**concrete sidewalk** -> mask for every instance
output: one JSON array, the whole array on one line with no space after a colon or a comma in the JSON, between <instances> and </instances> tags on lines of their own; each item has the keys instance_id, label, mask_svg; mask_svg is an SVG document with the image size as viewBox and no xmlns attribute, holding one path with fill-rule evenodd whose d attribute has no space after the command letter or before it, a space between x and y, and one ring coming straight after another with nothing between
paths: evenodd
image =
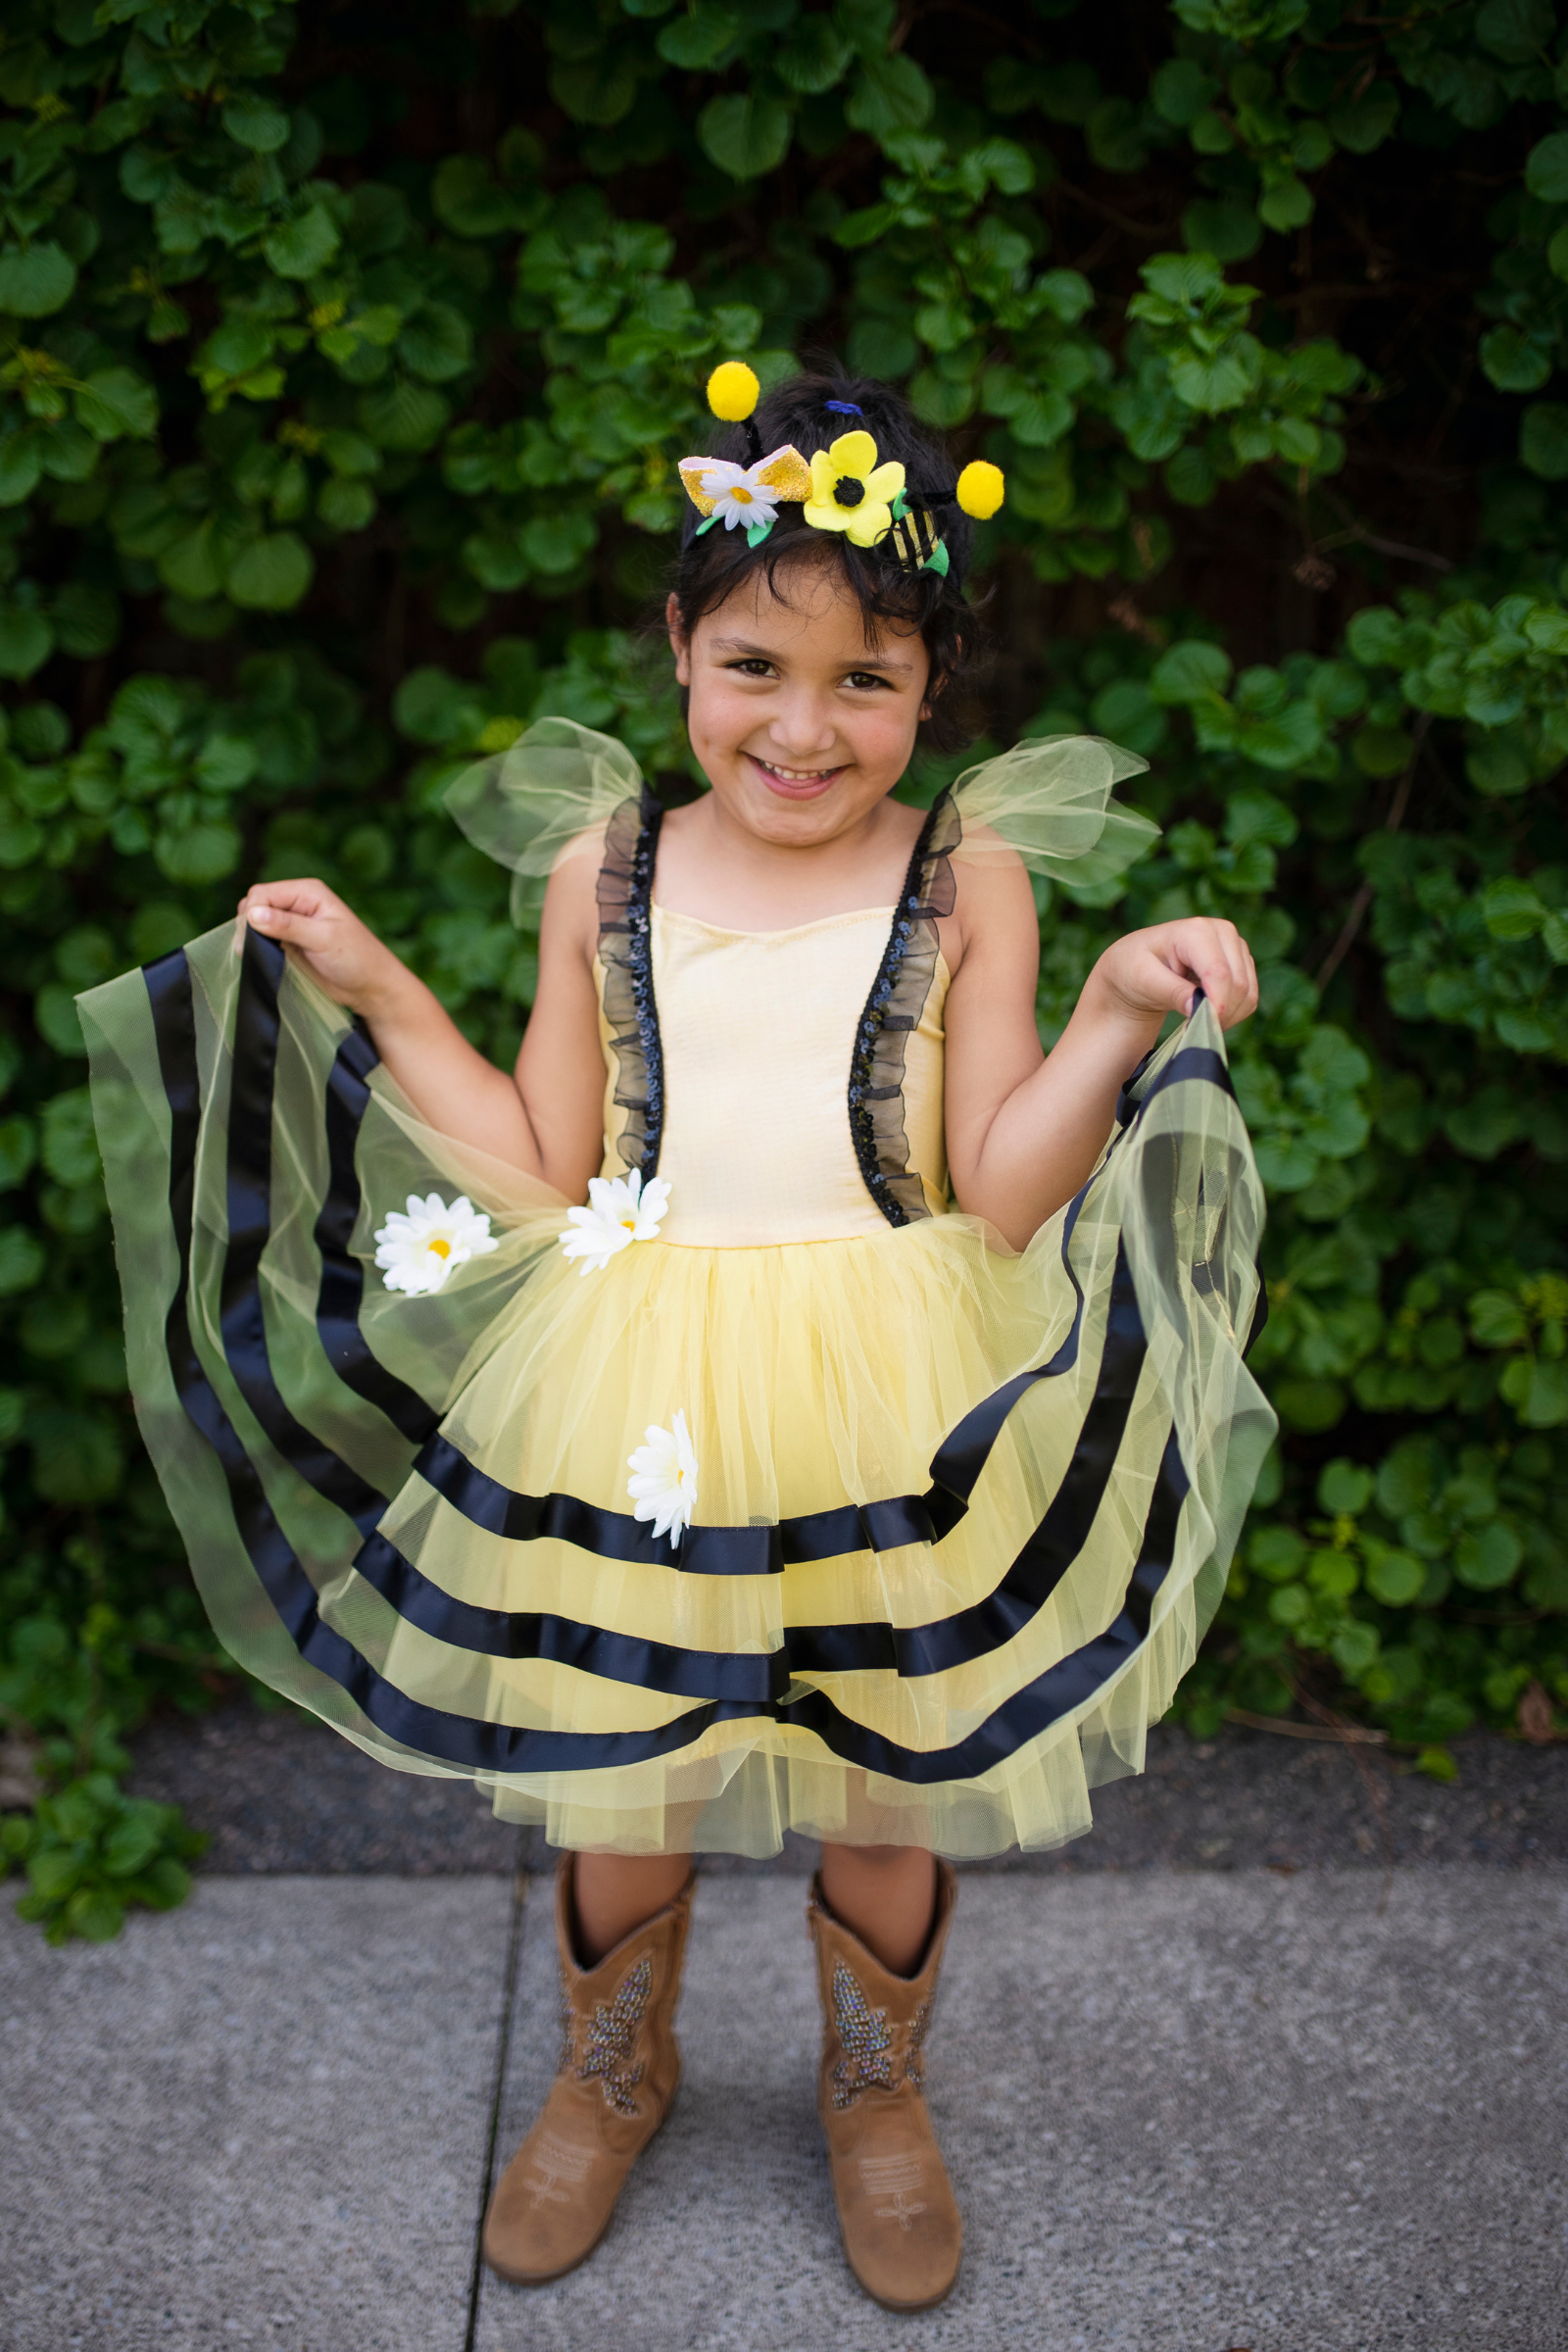
<instances>
[{"instance_id":1,"label":"concrete sidewalk","mask_svg":"<svg viewBox=\"0 0 1568 2352\"><path fill-rule=\"evenodd\" d=\"M56 1951L0 1912L0 2342L8 2352L269 2346L283 2352L1560 2352L1568 2342L1563 2118L1568 2112L1568 1876L1468 1869L1396 1872L1383 1910L1376 1872L967 1878L933 2041L932 2098L970 2232L959 2288L941 2312L899 2322L862 2300L843 2270L810 2101L815 2026L799 1879L714 1877L701 1886L681 2023L688 2077L672 2123L635 2173L611 2235L590 2265L556 2287L525 2294L475 2278L472 2252L493 2123L505 2157L543 2091L557 2043L546 1886L496 1879L204 1879L187 1910L133 1919L120 1943ZM516 1962L508 2063L497 2080L509 1955Z\"/></svg>"}]
</instances>

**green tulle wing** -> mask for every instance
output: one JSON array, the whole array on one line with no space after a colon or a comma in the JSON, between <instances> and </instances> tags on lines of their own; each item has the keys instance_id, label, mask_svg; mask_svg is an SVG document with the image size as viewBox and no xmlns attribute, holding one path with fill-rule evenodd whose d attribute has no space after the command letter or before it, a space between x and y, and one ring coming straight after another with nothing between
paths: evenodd
<instances>
[{"instance_id":1,"label":"green tulle wing","mask_svg":"<svg viewBox=\"0 0 1568 2352\"><path fill-rule=\"evenodd\" d=\"M514 873L513 915L520 923L536 917L549 875L573 843L592 836L626 799L640 797L644 782L637 761L623 744L566 717L548 717L533 722L508 750L467 767L446 791L446 807L469 841Z\"/></svg>"},{"instance_id":2,"label":"green tulle wing","mask_svg":"<svg viewBox=\"0 0 1568 2352\"><path fill-rule=\"evenodd\" d=\"M1004 854L998 845L1019 856L1030 870L1076 888L1094 887L1119 876L1157 840L1159 827L1111 800L1115 785L1148 769L1148 761L1103 738L1078 735L1026 738L1006 752L964 772L954 786L954 799L963 825L963 840L956 855L960 860L977 861Z\"/></svg>"}]
</instances>

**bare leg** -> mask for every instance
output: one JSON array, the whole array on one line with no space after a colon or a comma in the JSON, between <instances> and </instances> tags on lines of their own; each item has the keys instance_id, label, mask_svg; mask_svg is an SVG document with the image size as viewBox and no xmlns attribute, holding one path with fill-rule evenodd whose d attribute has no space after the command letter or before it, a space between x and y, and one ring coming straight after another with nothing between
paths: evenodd
<instances>
[{"instance_id":1,"label":"bare leg","mask_svg":"<svg viewBox=\"0 0 1568 2352\"><path fill-rule=\"evenodd\" d=\"M936 1907L937 1878L935 1858L923 1848L911 1846L850 1846L824 1842L821 1853L820 1876L823 1895L831 1912L893 1975L909 1976L916 1971L930 1937Z\"/></svg>"},{"instance_id":2,"label":"bare leg","mask_svg":"<svg viewBox=\"0 0 1568 2352\"><path fill-rule=\"evenodd\" d=\"M690 1855L626 1856L610 1853L577 1853L573 1875L573 1892L580 1962L590 1968L628 1934L674 1899L684 1886L691 1869Z\"/></svg>"}]
</instances>

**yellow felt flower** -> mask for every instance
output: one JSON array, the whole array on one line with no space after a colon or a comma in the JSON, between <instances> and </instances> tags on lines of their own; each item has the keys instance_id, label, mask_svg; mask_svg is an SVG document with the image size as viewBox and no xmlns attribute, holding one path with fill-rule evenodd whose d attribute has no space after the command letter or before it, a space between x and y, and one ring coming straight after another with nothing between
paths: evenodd
<instances>
[{"instance_id":1,"label":"yellow felt flower","mask_svg":"<svg viewBox=\"0 0 1568 2352\"><path fill-rule=\"evenodd\" d=\"M905 486L905 466L899 462L880 463L872 434L859 428L837 438L826 452L816 452L810 461L811 495L803 508L805 521L814 528L843 532L858 546L870 547L892 527L891 506Z\"/></svg>"}]
</instances>

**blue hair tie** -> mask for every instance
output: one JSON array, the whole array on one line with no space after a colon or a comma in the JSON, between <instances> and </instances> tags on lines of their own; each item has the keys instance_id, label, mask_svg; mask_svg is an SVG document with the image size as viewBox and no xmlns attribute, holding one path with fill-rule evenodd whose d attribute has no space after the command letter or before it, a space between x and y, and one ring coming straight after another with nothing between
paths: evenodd
<instances>
[{"instance_id":1,"label":"blue hair tie","mask_svg":"<svg viewBox=\"0 0 1568 2352\"><path fill-rule=\"evenodd\" d=\"M853 415L857 416L863 416L863 412L858 405L834 400L826 400L823 405L830 412L843 415Z\"/></svg>"}]
</instances>

